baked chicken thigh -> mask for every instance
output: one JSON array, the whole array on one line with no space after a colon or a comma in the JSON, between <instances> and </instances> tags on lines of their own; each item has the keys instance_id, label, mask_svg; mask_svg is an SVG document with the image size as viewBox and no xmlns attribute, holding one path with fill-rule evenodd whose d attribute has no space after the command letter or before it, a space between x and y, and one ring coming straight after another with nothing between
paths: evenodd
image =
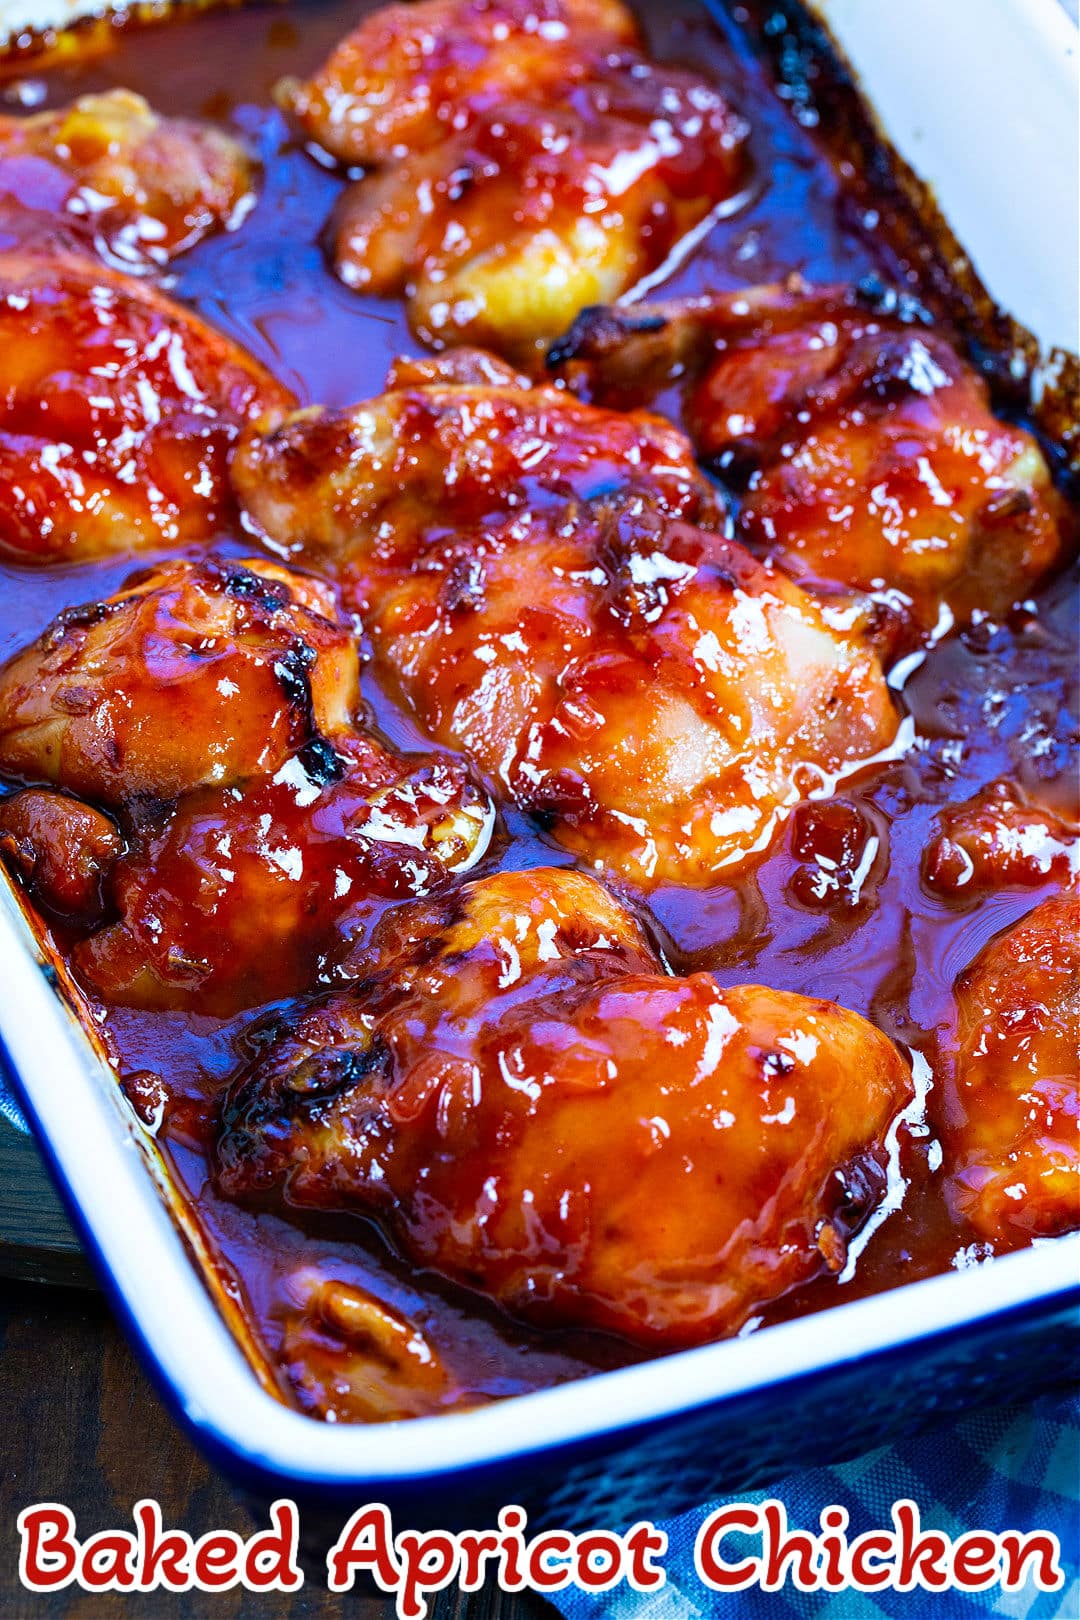
<instances>
[{"instance_id":1,"label":"baked chicken thigh","mask_svg":"<svg viewBox=\"0 0 1080 1620\"><path fill-rule=\"evenodd\" d=\"M254 200L252 163L240 142L219 129L189 119L160 117L142 96L123 89L83 96L66 106L25 116L0 116L0 228L24 236L38 230L54 235L59 224L74 242L98 245L110 258L138 268L147 262L161 266L212 232L238 223Z\"/></svg>"},{"instance_id":2,"label":"baked chicken thigh","mask_svg":"<svg viewBox=\"0 0 1080 1620\"><path fill-rule=\"evenodd\" d=\"M348 286L378 294L405 293L415 332L437 346L472 341L533 358L588 303L616 298L666 261L695 227L735 193L743 177L746 126L714 87L690 71L652 62L642 48L635 22L618 0L421 0L388 6L365 19L310 82L289 90L291 107L305 133L339 161L368 171L344 195L328 228L328 248L337 274Z\"/></svg>"},{"instance_id":3,"label":"baked chicken thigh","mask_svg":"<svg viewBox=\"0 0 1080 1620\"><path fill-rule=\"evenodd\" d=\"M1046 901L989 944L957 984L955 1101L947 1143L951 1157L951 1200L955 1209L995 1248L1012 1248L1039 1236L1052 1236L1076 1227L1080 1218L1080 897L1074 889Z\"/></svg>"},{"instance_id":4,"label":"baked chicken thigh","mask_svg":"<svg viewBox=\"0 0 1080 1620\"><path fill-rule=\"evenodd\" d=\"M842 1267L846 1241L882 1195L888 1126L911 1096L909 1068L885 1035L835 1004L750 985L724 990L708 974L671 978L633 916L591 878L570 871L541 870L485 878L431 904L406 907L388 919L365 975L346 990L294 1010L225 1097L217 1149L217 1185L232 1198L375 1215L410 1258L538 1322L607 1330L653 1348L676 1348L735 1332L756 1308L828 1267Z\"/></svg>"},{"instance_id":5,"label":"baked chicken thigh","mask_svg":"<svg viewBox=\"0 0 1080 1620\"><path fill-rule=\"evenodd\" d=\"M992 414L986 382L939 331L925 325L917 306L877 285L812 288L796 278L786 284L675 304L586 311L549 358L592 397L610 403L638 402L666 382L684 378L687 427L701 456L745 489L737 531L753 550L776 558L793 577L808 585L835 584L899 596L926 630L979 612L1000 616L1039 582L1066 552L1066 509L1034 437Z\"/></svg>"},{"instance_id":6,"label":"baked chicken thigh","mask_svg":"<svg viewBox=\"0 0 1080 1620\"><path fill-rule=\"evenodd\" d=\"M490 838L495 813L458 762L402 756L386 746L362 722L356 647L329 587L268 562L168 563L104 602L71 611L0 671L0 772L64 792L34 787L0 803L0 851L46 909L93 931L71 949L82 979L113 1003L222 1012L303 991L390 902L428 894L481 857Z\"/></svg>"},{"instance_id":7,"label":"baked chicken thigh","mask_svg":"<svg viewBox=\"0 0 1080 1620\"><path fill-rule=\"evenodd\" d=\"M831 614L811 595L716 531L721 512L682 435L656 417L597 410L552 389L437 382L430 362L416 382L408 369L387 394L348 411L306 411L249 432L234 461L234 481L248 514L278 548L301 551L336 569L363 618L387 677L398 684L426 731L439 742L464 750L500 794L546 819L560 843L639 882L709 883L765 847L790 806L891 745L898 723L877 656L863 636L857 613Z\"/></svg>"},{"instance_id":8,"label":"baked chicken thigh","mask_svg":"<svg viewBox=\"0 0 1080 1620\"><path fill-rule=\"evenodd\" d=\"M168 799L206 785L228 786L255 775L273 775L295 752L325 753L330 739L350 726L359 698L359 665L351 633L339 620L332 588L267 561L226 562L210 559L203 562L171 561L138 577L113 597L64 612L39 638L0 669L0 769L10 777L49 783L113 806L139 795Z\"/></svg>"},{"instance_id":9,"label":"baked chicken thigh","mask_svg":"<svg viewBox=\"0 0 1080 1620\"><path fill-rule=\"evenodd\" d=\"M25 563L78 562L109 555L208 540L229 524L234 512L227 477L227 456L243 424L263 410L288 408L293 398L263 367L217 331L146 285L70 253L38 255L15 250L0 254L0 552Z\"/></svg>"}]
</instances>

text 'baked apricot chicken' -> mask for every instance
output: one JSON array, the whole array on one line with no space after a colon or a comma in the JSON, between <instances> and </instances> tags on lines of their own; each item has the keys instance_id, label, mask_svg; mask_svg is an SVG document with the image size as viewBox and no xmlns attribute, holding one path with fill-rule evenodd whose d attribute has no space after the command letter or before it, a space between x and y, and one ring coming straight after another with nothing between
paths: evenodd
<instances>
[{"instance_id":1,"label":"text 'baked apricot chicken'","mask_svg":"<svg viewBox=\"0 0 1080 1620\"><path fill-rule=\"evenodd\" d=\"M216 1156L217 1185L230 1197L373 1214L411 1258L537 1322L610 1330L652 1348L685 1346L736 1331L756 1308L823 1270L842 1268L848 1234L862 1223L885 1189L888 1127L913 1095L909 1067L883 1033L832 1003L754 986L723 990L709 975L669 976L632 915L587 875L543 869L480 879L440 901L406 907L385 922L367 973L348 989L294 1011L225 1098Z\"/></svg>"},{"instance_id":2,"label":"text 'baked apricot chicken'","mask_svg":"<svg viewBox=\"0 0 1080 1620\"><path fill-rule=\"evenodd\" d=\"M122 88L78 98L73 104L26 116L0 116L0 235L14 234L22 242L37 229L52 237L60 224L74 245L91 246L133 269L164 264L215 230L235 227L254 204L254 166L237 139L200 121L160 117L142 97Z\"/></svg>"},{"instance_id":3,"label":"text 'baked apricot chicken'","mask_svg":"<svg viewBox=\"0 0 1080 1620\"><path fill-rule=\"evenodd\" d=\"M440 374L440 361L397 368L387 394L347 411L309 410L247 434L234 460L234 481L247 511L274 543L336 567L374 642L377 656L432 738L464 750L500 793L547 819L560 843L635 880L708 884L766 846L780 819L798 800L893 744L898 722L877 656L860 633L857 613L830 614L814 597L716 531L720 511L683 435L657 417L595 410L551 388L457 381L480 361L458 354Z\"/></svg>"},{"instance_id":4,"label":"text 'baked apricot chicken'","mask_svg":"<svg viewBox=\"0 0 1080 1620\"><path fill-rule=\"evenodd\" d=\"M223 335L146 285L69 252L41 255L15 250L0 255L0 552L25 563L80 562L104 556L210 540L229 524L235 512L226 470L229 452L244 423L264 410L289 408L293 396L258 363Z\"/></svg>"},{"instance_id":5,"label":"text 'baked apricot chicken'","mask_svg":"<svg viewBox=\"0 0 1080 1620\"><path fill-rule=\"evenodd\" d=\"M699 454L744 489L737 531L752 549L771 556L808 587L834 584L900 595L926 630L980 612L999 617L1031 590L1067 552L1067 509L1033 435L993 415L986 382L912 302L872 281L862 286L812 288L796 277L788 283L677 303L586 311L548 358L590 398L608 403L639 403L666 383L684 379L686 423Z\"/></svg>"},{"instance_id":6,"label":"text 'baked apricot chicken'","mask_svg":"<svg viewBox=\"0 0 1080 1620\"><path fill-rule=\"evenodd\" d=\"M305 133L341 163L369 171L346 191L328 228L329 253L338 275L349 287L381 294L405 293L416 334L437 346L472 340L523 357L561 333L584 305L617 297L668 261L688 234L734 194L744 177L747 128L715 88L690 71L652 62L643 50L636 22L618 0L422 0L379 9L340 45L314 79L287 92L291 107Z\"/></svg>"},{"instance_id":7,"label":"text 'baked apricot chicken'","mask_svg":"<svg viewBox=\"0 0 1080 1620\"><path fill-rule=\"evenodd\" d=\"M429 893L484 853L494 822L490 803L455 761L404 757L388 749L361 721L357 653L330 587L265 561L168 563L107 600L65 613L39 640L0 669L0 772L34 786L0 804L0 850L43 905L90 932L71 952L78 973L98 992L118 1004L224 1012L312 987L335 954L390 901ZM61 852L74 846L81 862L70 868Z\"/></svg>"}]
</instances>

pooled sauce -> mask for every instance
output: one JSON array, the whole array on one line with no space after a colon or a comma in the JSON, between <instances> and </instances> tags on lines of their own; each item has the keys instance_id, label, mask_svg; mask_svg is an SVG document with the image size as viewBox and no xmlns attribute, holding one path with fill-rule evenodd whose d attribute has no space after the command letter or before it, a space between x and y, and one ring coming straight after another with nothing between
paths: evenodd
<instances>
[{"instance_id":1,"label":"pooled sauce","mask_svg":"<svg viewBox=\"0 0 1080 1620\"><path fill-rule=\"evenodd\" d=\"M825 1276L763 1311L754 1327L987 1258L987 1245L952 1217L943 1194L938 1124L948 1105L948 1072L937 1047L953 1016L953 983L991 938L1029 912L1057 883L946 898L923 882L922 860L939 812L1008 777L1046 809L1074 818L1076 745L1075 576L1059 577L1002 627L979 622L891 672L914 740L902 758L855 776L832 800L800 806L759 865L709 889L661 885L640 906L675 973L709 969L724 986L755 983L830 999L865 1016L911 1052L929 1088L921 1114L906 1123L891 1192L839 1274ZM257 205L236 231L207 238L169 266L159 283L245 348L305 403L345 406L379 392L393 357L419 352L399 302L350 293L328 271L318 238L345 179L311 159L272 99L281 77L308 75L373 4L321 0L288 10L255 7L109 31L107 51L11 65L0 87L5 111L61 105L76 95L120 85L144 95L162 113L208 118L240 134L263 165ZM378 1394L350 1408L334 1385L334 1336L315 1326L298 1335L297 1275L313 1273L364 1289L421 1331L450 1375L415 1410L477 1403L567 1380L641 1355L614 1337L532 1330L395 1256L374 1226L357 1216L256 1213L217 1196L206 1167L217 1095L244 1054L243 1035L268 1012L265 1005L233 1018L95 1006L91 1011L137 1113L156 1125L158 1145L195 1212L223 1286L247 1319L285 1398L321 1415L386 1415ZM911 280L880 216L823 150L811 101L778 93L768 68L729 15L712 20L694 0L644 9L651 52L712 79L752 126L748 194L662 282L663 298L777 280L794 269L816 282L850 281L875 271L888 281ZM32 639L62 608L110 595L151 553L40 571L0 563L0 660ZM567 854L522 813L503 807L506 835L484 870L566 863ZM425 738L367 665L363 692L381 734L398 749L424 750ZM253 542L237 537L215 547L224 554L250 554Z\"/></svg>"}]
</instances>

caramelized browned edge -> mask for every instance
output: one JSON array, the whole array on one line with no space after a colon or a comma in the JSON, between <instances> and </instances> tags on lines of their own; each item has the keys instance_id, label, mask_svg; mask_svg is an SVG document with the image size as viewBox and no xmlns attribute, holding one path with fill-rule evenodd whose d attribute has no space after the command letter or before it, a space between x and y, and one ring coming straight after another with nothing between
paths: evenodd
<instances>
[{"instance_id":1,"label":"caramelized browned edge","mask_svg":"<svg viewBox=\"0 0 1080 1620\"><path fill-rule=\"evenodd\" d=\"M262 1388L283 1404L292 1405L285 1398L277 1368L267 1354L239 1302L226 1287L217 1258L197 1218L196 1207L175 1184L168 1162L117 1084L114 1096L148 1174L154 1183L195 1270L240 1349L251 1366ZM41 968L62 1005L64 1013L77 1025L79 1034L90 1049L92 1058L114 1073L114 1064L85 998L47 924L33 909L26 894L12 881L5 867L0 866L0 873L26 924Z\"/></svg>"},{"instance_id":2,"label":"caramelized browned edge","mask_svg":"<svg viewBox=\"0 0 1080 1620\"><path fill-rule=\"evenodd\" d=\"M984 284L975 265L945 217L933 191L896 150L838 43L808 0L742 0L747 19L739 25L769 65L774 82L785 87L792 105L813 108L817 115L816 133L834 164L849 163L854 175L845 184L850 195L882 213L886 239L909 268L914 284L932 314L955 328L975 363L990 379L997 399L1030 418L1059 472L1065 475L1075 496L1080 482L1080 358L1063 348L1044 352L1030 330L997 303ZM732 10L736 0L703 0L707 7Z\"/></svg>"}]
</instances>

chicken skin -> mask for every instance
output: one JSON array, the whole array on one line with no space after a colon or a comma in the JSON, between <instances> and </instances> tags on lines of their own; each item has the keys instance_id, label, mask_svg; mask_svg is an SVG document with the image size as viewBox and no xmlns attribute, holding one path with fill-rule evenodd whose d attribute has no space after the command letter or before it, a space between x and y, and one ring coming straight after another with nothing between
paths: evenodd
<instances>
[{"instance_id":1,"label":"chicken skin","mask_svg":"<svg viewBox=\"0 0 1080 1620\"><path fill-rule=\"evenodd\" d=\"M655 417L599 411L550 390L437 384L428 377L347 412L308 411L248 435L235 460L233 477L249 514L277 546L330 557L364 619L381 663L434 740L464 750L500 794L542 817L562 844L639 882L709 883L764 848L790 807L891 745L898 722L877 657L854 625L830 617L813 597L709 528L720 520L714 497L682 436Z\"/></svg>"},{"instance_id":2,"label":"chicken skin","mask_svg":"<svg viewBox=\"0 0 1080 1620\"><path fill-rule=\"evenodd\" d=\"M907 298L870 285L813 289L796 278L788 284L665 306L587 311L550 357L553 368L566 370L590 396L612 403L638 400L659 385L685 374L687 426L701 456L745 488L738 533L753 550L775 557L793 577L810 586L839 585L898 596L925 630L981 612L1001 617L1053 568L1066 552L1066 511L1035 438L992 414L986 383Z\"/></svg>"},{"instance_id":3,"label":"chicken skin","mask_svg":"<svg viewBox=\"0 0 1080 1620\"><path fill-rule=\"evenodd\" d=\"M886 1129L910 1096L909 1068L882 1033L834 1004L750 985L723 991L709 975L667 976L634 918L592 879L574 872L542 870L482 879L442 902L406 909L390 920L372 971L350 988L293 1014L225 1098L217 1154L217 1183L231 1197L374 1214L412 1261L490 1296L509 1311L548 1324L602 1329L655 1349L694 1345L735 1331L757 1307L843 1260L846 1242L882 1194Z\"/></svg>"},{"instance_id":4,"label":"chicken skin","mask_svg":"<svg viewBox=\"0 0 1080 1620\"><path fill-rule=\"evenodd\" d=\"M994 781L965 803L949 807L937 817L937 827L925 850L922 865L923 881L930 890L946 898L964 898L999 887L1035 887L1050 881L1065 882L1077 870L1080 842L1077 828L1047 809L1029 802L1022 789L1009 781Z\"/></svg>"},{"instance_id":5,"label":"chicken skin","mask_svg":"<svg viewBox=\"0 0 1080 1620\"><path fill-rule=\"evenodd\" d=\"M347 571L350 598L365 613L402 565L403 555L419 560L432 539L459 533L474 548L491 529L512 519L523 533L552 517L561 522L581 509L619 497L646 503L667 515L716 526L723 509L684 435L658 415L597 410L552 387L531 388L524 377L483 352L466 349L425 362L398 361L390 372L385 393L347 410L312 408L291 414L272 413L246 433L234 457L231 477L246 514L282 552L304 551ZM467 547L459 546L462 573Z\"/></svg>"},{"instance_id":6,"label":"chicken skin","mask_svg":"<svg viewBox=\"0 0 1080 1620\"><path fill-rule=\"evenodd\" d=\"M1080 1226L1080 897L1074 889L1044 902L1014 927L992 941L957 983L955 1103L946 1142L951 1155L951 1204L996 1249L1014 1248L1036 1237L1053 1236Z\"/></svg>"},{"instance_id":7,"label":"chicken skin","mask_svg":"<svg viewBox=\"0 0 1080 1620\"><path fill-rule=\"evenodd\" d=\"M252 164L240 143L223 132L189 119L160 117L142 97L122 88L85 96L67 106L22 117L0 115L0 217L22 236L38 226L52 232L60 220L73 241L99 244L111 258L137 268L148 262L161 266L215 230L233 226L245 215L254 199Z\"/></svg>"},{"instance_id":8,"label":"chicken skin","mask_svg":"<svg viewBox=\"0 0 1080 1620\"><path fill-rule=\"evenodd\" d=\"M473 341L534 359L586 304L616 298L664 264L693 230L736 191L744 175L747 128L715 88L687 70L654 64L641 50L635 22L617 0L421 0L378 10L341 44L313 80L290 91L291 106L305 133L341 162L370 171L346 191L328 228L328 247L335 270L346 286L379 294L404 293L417 336L438 347Z\"/></svg>"},{"instance_id":9,"label":"chicken skin","mask_svg":"<svg viewBox=\"0 0 1080 1620\"><path fill-rule=\"evenodd\" d=\"M209 540L235 516L227 478L227 458L243 424L263 410L289 408L292 395L232 342L148 287L72 254L0 253L0 552L23 563L61 563Z\"/></svg>"},{"instance_id":10,"label":"chicken skin","mask_svg":"<svg viewBox=\"0 0 1080 1620\"><path fill-rule=\"evenodd\" d=\"M338 958L365 935L388 905L435 892L485 854L494 821L490 804L458 762L401 757L368 735L336 739L333 777L311 778L296 757L274 775L226 789L205 788L165 807L131 815L127 850L112 870L111 893L117 919L73 947L73 960L82 980L113 1005L156 1008L189 1008L227 1016L237 1009L301 993L331 975Z\"/></svg>"},{"instance_id":11,"label":"chicken skin","mask_svg":"<svg viewBox=\"0 0 1080 1620\"><path fill-rule=\"evenodd\" d=\"M44 908L93 931L71 950L80 978L115 1005L189 1007L222 1014L312 987L331 960L391 902L431 893L483 855L493 830L492 806L458 762L398 756L361 725L357 651L329 587L265 561L239 562L168 563L102 603L70 611L0 673L0 769L11 778L56 785L91 802L33 789L0 804L0 852Z\"/></svg>"},{"instance_id":12,"label":"chicken skin","mask_svg":"<svg viewBox=\"0 0 1080 1620\"><path fill-rule=\"evenodd\" d=\"M526 95L565 89L591 78L593 55L641 45L637 23L620 0L535 0L530 6L497 0L418 0L414 3L388 5L369 15L355 32L345 38L308 83L286 86L286 98L306 134L344 163L367 168L391 163L405 152L429 150L445 141L468 118Z\"/></svg>"},{"instance_id":13,"label":"chicken skin","mask_svg":"<svg viewBox=\"0 0 1080 1620\"><path fill-rule=\"evenodd\" d=\"M150 572L105 601L67 610L31 645L0 668L0 771L22 781L49 782L89 799L113 806L140 794L167 800L204 785L226 786L255 775L274 774L294 753L325 753L329 739L349 726L359 699L358 658L351 634L339 621L331 588L265 561L172 562Z\"/></svg>"}]
</instances>

